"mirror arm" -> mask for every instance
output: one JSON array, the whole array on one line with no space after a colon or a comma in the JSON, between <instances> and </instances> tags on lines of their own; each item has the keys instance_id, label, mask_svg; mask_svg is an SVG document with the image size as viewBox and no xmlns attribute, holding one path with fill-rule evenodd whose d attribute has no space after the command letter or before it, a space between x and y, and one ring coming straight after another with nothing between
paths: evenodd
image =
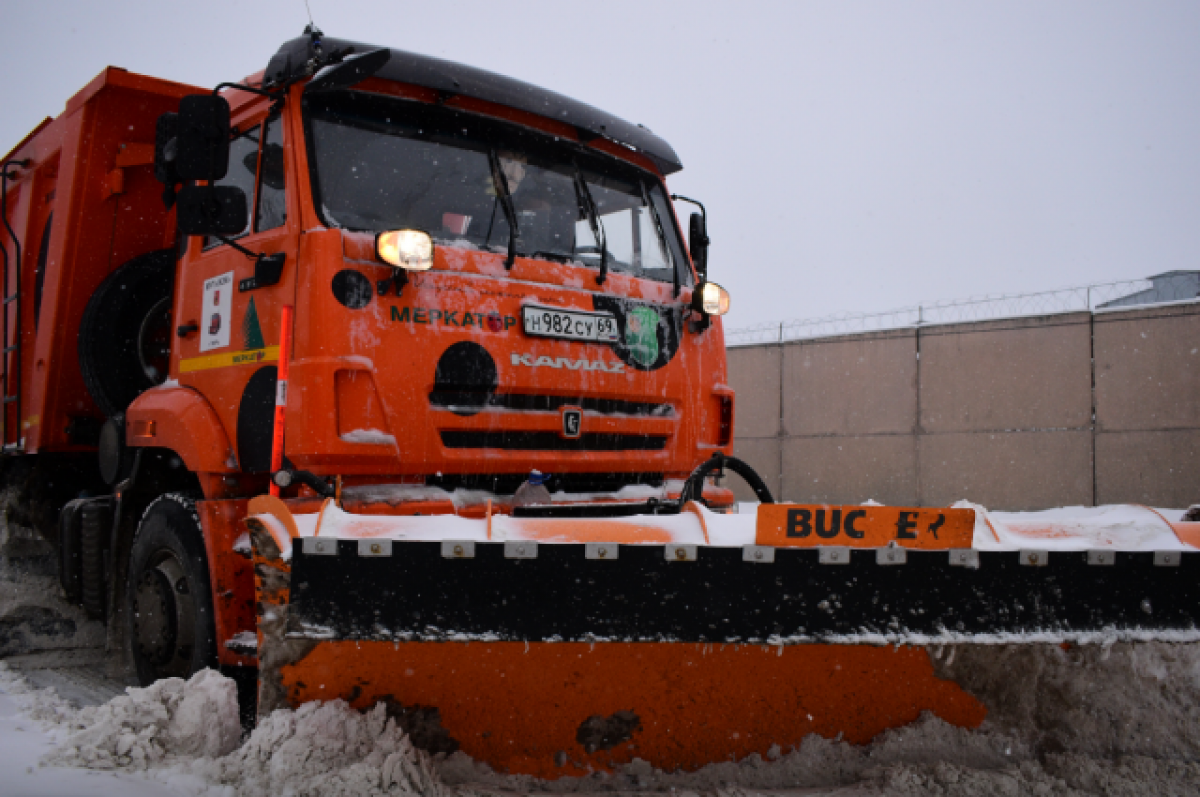
<instances>
[{"instance_id":1,"label":"mirror arm","mask_svg":"<svg viewBox=\"0 0 1200 797\"><path fill-rule=\"evenodd\" d=\"M233 88L242 91L268 97L274 99L282 99L284 92L277 90L269 90L253 87L247 85L229 82L224 82L217 85L212 92L214 96L218 95L223 88Z\"/></svg>"},{"instance_id":2,"label":"mirror arm","mask_svg":"<svg viewBox=\"0 0 1200 797\"><path fill-rule=\"evenodd\" d=\"M699 240L692 242L691 237L695 230L689 231L689 251L694 246L702 248L703 253L702 262L698 262L697 252L691 251L689 253L698 276L703 280L707 278L707 249L711 242L707 232L707 214L705 206L697 200L678 194L671 194L670 198L674 201L682 201L695 205L700 208L703 230ZM693 213L692 220L696 217Z\"/></svg>"},{"instance_id":3,"label":"mirror arm","mask_svg":"<svg viewBox=\"0 0 1200 797\"><path fill-rule=\"evenodd\" d=\"M705 206L697 200L676 194L671 194L670 197L673 201L681 201L696 205L700 208L701 213L705 226L706 238L707 236L707 216Z\"/></svg>"},{"instance_id":4,"label":"mirror arm","mask_svg":"<svg viewBox=\"0 0 1200 797\"><path fill-rule=\"evenodd\" d=\"M282 106L287 93L287 88L296 81L294 79L271 90L262 89L242 84L227 82L220 83L213 89L213 95L217 96L223 88L232 88L270 98L272 102L269 112L275 114Z\"/></svg>"}]
</instances>

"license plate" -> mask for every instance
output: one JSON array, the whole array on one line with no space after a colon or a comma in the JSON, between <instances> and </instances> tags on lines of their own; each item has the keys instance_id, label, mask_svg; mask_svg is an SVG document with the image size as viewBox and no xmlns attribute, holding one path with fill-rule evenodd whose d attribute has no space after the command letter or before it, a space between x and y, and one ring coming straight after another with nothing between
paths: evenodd
<instances>
[{"instance_id":1,"label":"license plate","mask_svg":"<svg viewBox=\"0 0 1200 797\"><path fill-rule=\"evenodd\" d=\"M605 312L590 312L549 308L533 305L527 305L522 308L524 330L527 335L599 342L613 342L618 340L617 324L613 315Z\"/></svg>"}]
</instances>

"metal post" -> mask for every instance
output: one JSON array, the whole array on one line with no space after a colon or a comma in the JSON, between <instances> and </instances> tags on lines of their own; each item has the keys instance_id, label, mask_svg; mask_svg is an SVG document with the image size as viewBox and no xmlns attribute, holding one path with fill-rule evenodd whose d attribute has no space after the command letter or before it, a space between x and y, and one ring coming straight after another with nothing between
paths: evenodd
<instances>
[{"instance_id":1,"label":"metal post","mask_svg":"<svg viewBox=\"0 0 1200 797\"><path fill-rule=\"evenodd\" d=\"M270 495L278 497L281 491L273 479L273 474L282 469L284 442L286 404L292 329L293 307L285 305L281 312L279 363L277 371L277 386L271 459L271 467L272 479L270 485Z\"/></svg>"}]
</instances>

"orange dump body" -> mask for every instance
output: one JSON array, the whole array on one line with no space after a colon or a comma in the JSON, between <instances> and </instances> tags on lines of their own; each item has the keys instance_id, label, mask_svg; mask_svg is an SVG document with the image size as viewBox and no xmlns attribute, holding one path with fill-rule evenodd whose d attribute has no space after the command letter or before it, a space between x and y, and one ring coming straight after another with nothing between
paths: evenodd
<instances>
[{"instance_id":1,"label":"orange dump body","mask_svg":"<svg viewBox=\"0 0 1200 797\"><path fill-rule=\"evenodd\" d=\"M96 433L104 418L83 385L77 351L80 321L89 298L108 274L133 257L174 244L174 215L161 202L162 185L153 178L155 124L160 114L176 109L180 98L200 89L109 67L69 100L59 117L46 120L8 154L7 218L17 242L0 230L6 258L4 295L17 297L5 306L6 345L16 347L2 355L7 391L2 417L4 453L78 453L94 450Z\"/></svg>"}]
</instances>

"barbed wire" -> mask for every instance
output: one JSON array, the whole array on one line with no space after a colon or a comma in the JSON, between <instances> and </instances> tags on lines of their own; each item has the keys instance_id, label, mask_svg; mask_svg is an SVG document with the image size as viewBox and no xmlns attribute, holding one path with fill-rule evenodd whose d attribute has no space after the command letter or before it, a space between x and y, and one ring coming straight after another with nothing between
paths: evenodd
<instances>
[{"instance_id":1,"label":"barbed wire","mask_svg":"<svg viewBox=\"0 0 1200 797\"><path fill-rule=\"evenodd\" d=\"M1150 278L1101 283L1032 293L983 295L964 299L937 301L888 311L869 313L841 313L823 317L762 324L725 331L726 346L731 347L833 336L938 324L947 324L1071 312L1104 310L1120 307L1197 299L1200 295L1200 272L1169 272Z\"/></svg>"}]
</instances>

